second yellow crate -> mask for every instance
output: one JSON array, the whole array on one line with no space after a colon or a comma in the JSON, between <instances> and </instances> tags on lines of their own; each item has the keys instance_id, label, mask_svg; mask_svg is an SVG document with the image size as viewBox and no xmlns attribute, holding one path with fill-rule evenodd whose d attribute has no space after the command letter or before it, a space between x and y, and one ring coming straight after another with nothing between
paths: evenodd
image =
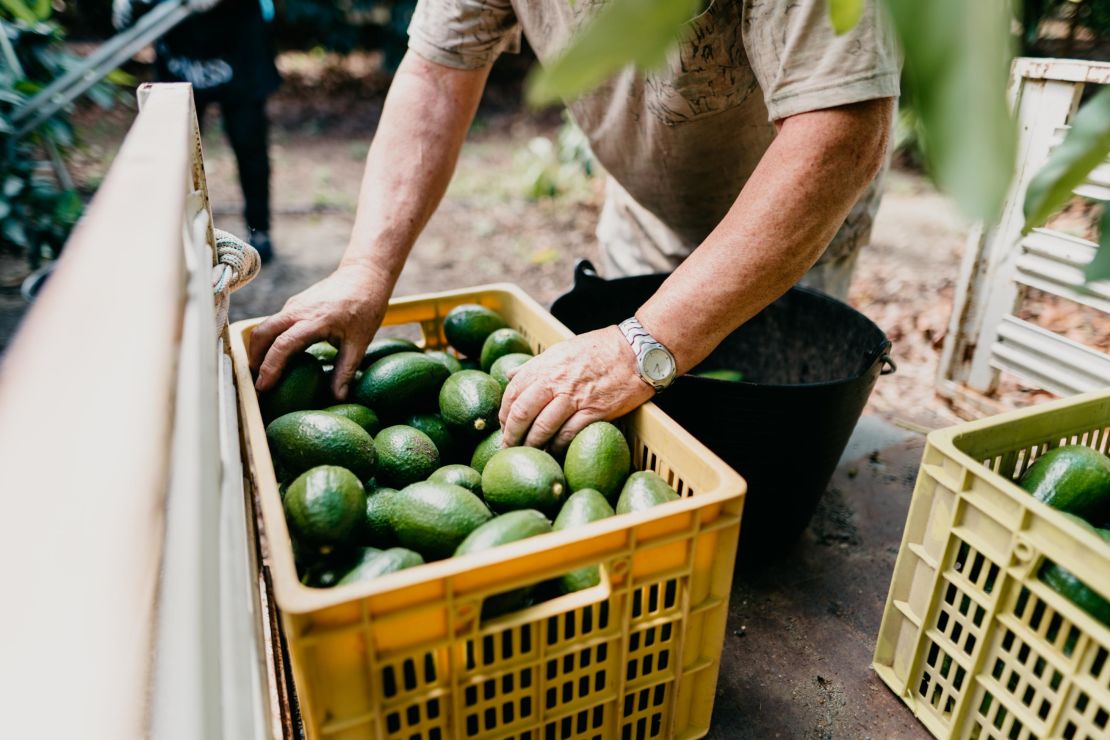
<instances>
[{"instance_id":1,"label":"second yellow crate","mask_svg":"<svg viewBox=\"0 0 1110 740\"><path fill-rule=\"evenodd\" d=\"M1036 578L1046 559L1059 564L1102 595L1110 598L1110 545L1077 522L1033 498L1014 482L1045 451L1066 444L1082 444L1106 453L1110 439L1110 392L1103 391L936 431L929 435L884 613L873 664L876 671L936 737L1023 740L1035 738L1110 738L1110 629Z\"/></svg>"},{"instance_id":2,"label":"second yellow crate","mask_svg":"<svg viewBox=\"0 0 1110 740\"><path fill-rule=\"evenodd\" d=\"M436 740L451 738L648 738L699 737L708 731L721 655L745 486L740 477L651 403L636 410L622 421L636 468L659 472L682 497L680 501L507 545L479 554L436 562L365 582L321 590L300 585L247 360L250 333L258 320L235 323L230 333L251 482L260 505L272 577L306 732L310 738L386 738ZM441 320L455 304L477 302L496 310L527 337L536 353L572 333L513 285L500 285L392 301L383 324L419 324L427 348L445 346ZM480 616L484 599L592 564L602 567L601 584L486 622Z\"/></svg>"}]
</instances>

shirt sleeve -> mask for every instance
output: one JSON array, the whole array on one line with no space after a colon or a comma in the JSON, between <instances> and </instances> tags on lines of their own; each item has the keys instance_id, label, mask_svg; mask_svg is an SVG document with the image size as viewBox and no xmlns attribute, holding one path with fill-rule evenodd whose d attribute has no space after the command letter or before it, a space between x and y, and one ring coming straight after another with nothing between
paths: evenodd
<instances>
[{"instance_id":1,"label":"shirt sleeve","mask_svg":"<svg viewBox=\"0 0 1110 740\"><path fill-rule=\"evenodd\" d=\"M427 60L457 69L477 69L490 65L503 51L518 52L520 48L520 25L509 0L418 0L408 31L409 36L408 47Z\"/></svg>"},{"instance_id":2,"label":"shirt sleeve","mask_svg":"<svg viewBox=\"0 0 1110 740\"><path fill-rule=\"evenodd\" d=\"M789 2L774 0L745 0L744 45L751 65L762 90L771 121L797 114L873 99L899 96L900 62L891 26L877 0L866 0L860 22L845 34L836 36L828 16L828 0L796 0Z\"/></svg>"}]
</instances>

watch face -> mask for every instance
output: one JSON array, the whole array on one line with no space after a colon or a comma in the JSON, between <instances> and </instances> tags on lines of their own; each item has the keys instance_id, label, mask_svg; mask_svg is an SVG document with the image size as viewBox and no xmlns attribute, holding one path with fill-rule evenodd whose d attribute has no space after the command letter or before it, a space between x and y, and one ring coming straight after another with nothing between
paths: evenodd
<instances>
[{"instance_id":1,"label":"watch face","mask_svg":"<svg viewBox=\"0 0 1110 740\"><path fill-rule=\"evenodd\" d=\"M669 353L662 349L658 348L652 348L644 355L643 366L645 374L654 381L660 382L666 379L672 375L674 370L674 363Z\"/></svg>"}]
</instances>

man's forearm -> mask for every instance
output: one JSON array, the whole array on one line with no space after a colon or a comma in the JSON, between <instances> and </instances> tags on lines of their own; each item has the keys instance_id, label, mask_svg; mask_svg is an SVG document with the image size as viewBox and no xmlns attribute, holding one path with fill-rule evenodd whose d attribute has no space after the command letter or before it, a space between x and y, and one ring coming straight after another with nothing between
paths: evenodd
<instances>
[{"instance_id":1,"label":"man's forearm","mask_svg":"<svg viewBox=\"0 0 1110 740\"><path fill-rule=\"evenodd\" d=\"M727 336L793 286L818 259L849 212L882 165L889 137L893 100L886 99L794 116L787 120L723 221L636 314L647 330L674 353L680 374L691 370Z\"/></svg>"},{"instance_id":2,"label":"man's forearm","mask_svg":"<svg viewBox=\"0 0 1110 740\"><path fill-rule=\"evenodd\" d=\"M479 102L489 68L469 71L451 69L429 62L410 52L403 60L388 94L379 125L368 154L351 239L340 266L361 266L392 288L416 239L439 203L449 183L462 145Z\"/></svg>"}]
</instances>

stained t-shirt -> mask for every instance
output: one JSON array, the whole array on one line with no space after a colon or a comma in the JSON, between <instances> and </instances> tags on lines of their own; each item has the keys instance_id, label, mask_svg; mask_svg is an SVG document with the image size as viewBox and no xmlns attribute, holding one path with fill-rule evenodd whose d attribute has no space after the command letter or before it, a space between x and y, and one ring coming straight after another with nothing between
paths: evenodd
<instances>
[{"instance_id":1,"label":"stained t-shirt","mask_svg":"<svg viewBox=\"0 0 1110 740\"><path fill-rule=\"evenodd\" d=\"M890 30L874 0L867 0L860 23L852 30L837 37L828 21L828 0L709 0L706 8L690 20L683 39L660 68L645 73L628 66L592 92L568 102L573 118L588 138L593 152L612 178L598 233L612 271L629 273L673 268L720 223L776 134L773 121L804 112L899 95L899 63ZM542 64L554 58L606 0L419 0L409 31L409 48L427 60L454 68L474 69L489 65L502 51L517 51L522 31ZM868 238L879 192L873 186L849 216L828 253L851 253Z\"/></svg>"}]
</instances>

